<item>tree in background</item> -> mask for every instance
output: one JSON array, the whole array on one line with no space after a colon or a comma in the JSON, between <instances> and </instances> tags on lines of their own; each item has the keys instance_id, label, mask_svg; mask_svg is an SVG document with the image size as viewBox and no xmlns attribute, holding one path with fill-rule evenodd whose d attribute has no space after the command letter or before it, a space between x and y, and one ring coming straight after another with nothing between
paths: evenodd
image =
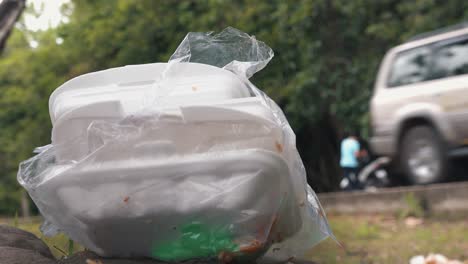
<instances>
[{"instance_id":1,"label":"tree in background","mask_svg":"<svg viewBox=\"0 0 468 264\"><path fill-rule=\"evenodd\" d=\"M0 1L0 53L3 48L6 41L15 23L20 16L25 6L25 0L6 0L4 1Z\"/></svg>"},{"instance_id":2,"label":"tree in background","mask_svg":"<svg viewBox=\"0 0 468 264\"><path fill-rule=\"evenodd\" d=\"M20 16L25 7L25 0L7 0L3 1L0 1L0 55L4 47L5 43L9 36L16 22ZM27 203L25 199L24 192L21 193L24 195L18 195L18 192L12 192L8 190L8 186L14 185L16 184L11 182L11 177L6 176L9 174L7 174L2 178L0 178L0 185L4 182L6 186L0 186L0 198L0 202L8 204L17 204L19 200L27 207ZM0 163L7 159L0 150ZM3 129L0 125L0 134ZM0 164L0 173L2 172L2 168ZM22 211L28 211L27 209Z\"/></svg>"},{"instance_id":3,"label":"tree in background","mask_svg":"<svg viewBox=\"0 0 468 264\"><path fill-rule=\"evenodd\" d=\"M368 120L368 103L378 65L386 50L415 34L459 22L468 17L468 2L461 0L440 1L436 0L407 1L387 0L378 1L364 0L313 0L230 1L218 0L184 1L120 0L111 2L103 0L72 1L73 8L64 8L70 12L70 22L44 32L28 32L25 28L14 31L0 60L0 213L12 213L18 205L14 198L19 188L15 181L18 162L30 156L33 147L50 143L50 124L47 106L49 94L66 80L84 73L123 65L166 61L186 34L191 31L219 31L229 25L254 35L275 50L275 57L268 66L251 80L276 101L283 108L297 135L297 144L307 170L310 183L315 190L328 191L336 188L340 179L338 163L339 140L343 129L358 127L366 135ZM27 38L32 34L40 44L35 50L29 47ZM14 194L6 197L7 190ZM57 38L63 39L63 43L57 42Z\"/></svg>"}]
</instances>

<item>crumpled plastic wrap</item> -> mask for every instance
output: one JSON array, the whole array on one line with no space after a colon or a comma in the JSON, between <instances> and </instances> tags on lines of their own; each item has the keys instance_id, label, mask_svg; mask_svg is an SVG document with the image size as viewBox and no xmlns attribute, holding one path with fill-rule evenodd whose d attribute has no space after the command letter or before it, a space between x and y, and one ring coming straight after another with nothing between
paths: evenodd
<instances>
[{"instance_id":1,"label":"crumpled plastic wrap","mask_svg":"<svg viewBox=\"0 0 468 264\"><path fill-rule=\"evenodd\" d=\"M227 28L218 34L208 33L189 33L166 64L160 73L156 73L149 87L143 94L140 105L131 113L121 114L120 118L95 118L87 122L82 115L68 123L53 117L52 144L36 149L37 155L19 165L18 181L28 192L45 219L42 230L47 236L61 231L77 242L103 256L147 256L166 261L177 261L189 259L217 258L222 262L229 262L233 259L248 259L263 263L281 262L301 257L318 242L332 235L325 216L316 195L307 183L305 170L295 145L295 135L282 111L271 99L248 80L255 73L264 68L273 57L273 51L264 43L234 28ZM196 63L219 67L219 73L233 72L238 86L248 92L240 93L235 100L203 99L173 105L178 93L167 84L187 76L180 69L207 67ZM209 78L203 74L195 75L201 80ZM197 93L199 88L192 86L193 93ZM54 107L51 96L50 108ZM85 104L81 109L91 108Z\"/></svg>"}]
</instances>

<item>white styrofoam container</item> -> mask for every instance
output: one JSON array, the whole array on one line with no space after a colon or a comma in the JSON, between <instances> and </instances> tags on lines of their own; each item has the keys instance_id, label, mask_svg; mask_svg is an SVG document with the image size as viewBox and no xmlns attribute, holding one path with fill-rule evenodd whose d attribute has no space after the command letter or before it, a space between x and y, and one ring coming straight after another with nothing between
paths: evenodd
<instances>
[{"instance_id":1,"label":"white styrofoam container","mask_svg":"<svg viewBox=\"0 0 468 264\"><path fill-rule=\"evenodd\" d=\"M54 212L48 212L49 221L66 231L75 240L103 256L151 256L153 248L180 236L180 227L191 221L197 221L214 228L225 227L232 227L233 237L243 242L240 246L247 246L254 241L267 240L272 219L288 219L287 223L278 221L276 228L284 238L295 233L302 226L299 216L293 219L287 218L298 214L298 207L294 205L291 184L288 180L288 167L284 160L277 154L270 151L258 150L242 150L219 153L189 155L168 160L155 158L101 161L98 166L93 161L99 154L112 155L112 151L125 151L125 147L121 147L102 149L91 157L70 173L64 173L48 180L46 184L39 185L31 194L33 198L36 193L47 194L47 208L53 208ZM288 201L280 195L289 192Z\"/></svg>"},{"instance_id":2,"label":"white styrofoam container","mask_svg":"<svg viewBox=\"0 0 468 264\"><path fill-rule=\"evenodd\" d=\"M52 141L58 164L42 172L42 183L29 191L41 211L52 224L65 231L70 237L103 256L151 256L153 247L179 235L174 228L192 220L201 221L214 226L232 226L236 238L244 243L267 239L257 232L259 224L266 227L263 236L271 235L271 220L276 222L275 232L280 232L282 237L291 236L301 228L302 224L288 166L282 154L283 131L270 110L259 98L251 96L248 86L233 73L216 67L194 63L157 63L122 67L83 75L69 81L54 91L49 100L50 116L53 124Z\"/></svg>"},{"instance_id":3,"label":"white styrofoam container","mask_svg":"<svg viewBox=\"0 0 468 264\"><path fill-rule=\"evenodd\" d=\"M126 116L142 109L142 103L151 99L157 101L156 106L165 107L176 106L188 103L211 103L222 100L247 97L251 94L248 88L234 73L210 65L195 63L154 63L149 64L124 66L86 74L79 76L65 83L53 92L49 100L49 110L52 123L71 110L89 105L102 104L102 108L92 108L94 114L106 116L109 110L114 118L115 109L106 104L118 103L119 114Z\"/></svg>"},{"instance_id":4,"label":"white styrofoam container","mask_svg":"<svg viewBox=\"0 0 468 264\"><path fill-rule=\"evenodd\" d=\"M54 128L52 132L52 143L59 146L74 141L77 146L80 155L86 153L87 149L83 142L75 139L85 136L91 123L100 120L117 121L136 113L147 107L168 113L176 111L180 117L180 109L185 106L196 105L220 105L225 107L258 108L258 102L245 102L245 97L251 96L248 88L237 76L230 72L213 66L195 63L155 63L150 64L126 66L87 74L77 77L67 82L54 91L49 100L49 112ZM252 113L268 113L268 111L256 109ZM62 157L76 159L77 155ZM197 116L186 111L186 115ZM237 102L237 98L244 98Z\"/></svg>"}]
</instances>

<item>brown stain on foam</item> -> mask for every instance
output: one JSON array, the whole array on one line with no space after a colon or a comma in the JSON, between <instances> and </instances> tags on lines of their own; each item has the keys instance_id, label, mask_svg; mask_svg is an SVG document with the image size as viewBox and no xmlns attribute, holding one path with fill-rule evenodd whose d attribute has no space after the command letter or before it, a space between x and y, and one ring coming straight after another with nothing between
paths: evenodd
<instances>
[{"instance_id":1,"label":"brown stain on foam","mask_svg":"<svg viewBox=\"0 0 468 264\"><path fill-rule=\"evenodd\" d=\"M282 153L283 151L283 145L277 141L275 141L275 145L276 149L279 153Z\"/></svg>"}]
</instances>

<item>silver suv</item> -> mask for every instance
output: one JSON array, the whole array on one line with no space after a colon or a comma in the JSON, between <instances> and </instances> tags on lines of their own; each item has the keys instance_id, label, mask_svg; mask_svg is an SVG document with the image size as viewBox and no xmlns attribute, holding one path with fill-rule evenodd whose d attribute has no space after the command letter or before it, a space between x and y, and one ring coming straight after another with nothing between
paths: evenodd
<instances>
[{"instance_id":1,"label":"silver suv","mask_svg":"<svg viewBox=\"0 0 468 264\"><path fill-rule=\"evenodd\" d=\"M468 144L468 25L464 24L455 26L441 31L433 32L418 36L403 44L393 48L388 51L381 64L375 85L374 92L371 102L371 145L374 152L379 155L392 157L398 167L404 174L410 182L417 184L425 184L444 180L448 175L448 162L449 156L466 155L467 151L461 147Z\"/></svg>"}]
</instances>

